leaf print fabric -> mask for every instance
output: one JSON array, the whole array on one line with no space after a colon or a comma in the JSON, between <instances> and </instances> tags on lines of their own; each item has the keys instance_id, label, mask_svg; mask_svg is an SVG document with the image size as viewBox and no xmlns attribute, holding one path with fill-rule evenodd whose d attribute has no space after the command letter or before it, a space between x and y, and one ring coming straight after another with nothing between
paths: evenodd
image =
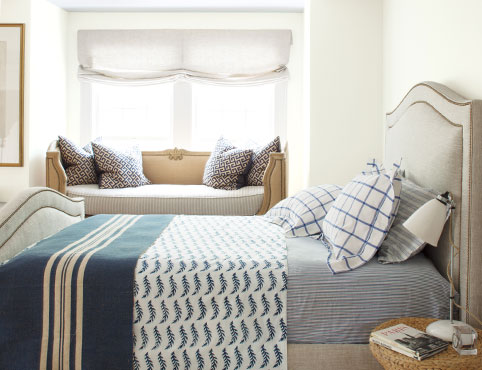
<instances>
[{"instance_id":1,"label":"leaf print fabric","mask_svg":"<svg viewBox=\"0 0 482 370\"><path fill-rule=\"evenodd\" d=\"M287 255L283 230L260 217L176 216L155 243L139 259L136 270L134 292L135 296L134 313L134 368L145 369L287 369L287 343L286 312L287 284Z\"/></svg>"}]
</instances>

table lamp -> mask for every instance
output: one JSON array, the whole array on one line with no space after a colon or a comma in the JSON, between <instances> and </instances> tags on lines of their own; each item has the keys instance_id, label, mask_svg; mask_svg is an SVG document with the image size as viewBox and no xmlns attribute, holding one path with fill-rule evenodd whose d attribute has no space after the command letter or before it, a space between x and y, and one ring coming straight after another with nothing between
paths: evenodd
<instances>
[{"instance_id":1,"label":"table lamp","mask_svg":"<svg viewBox=\"0 0 482 370\"><path fill-rule=\"evenodd\" d=\"M451 213L455 208L455 204L450 193L446 192L429 201L418 209L404 222L403 226L414 235L426 243L436 247L443 230L445 224ZM454 292L452 283L450 286L450 320L439 320L432 323L426 328L426 332L431 335L451 343L454 331L454 326L463 326L468 325L460 321L453 320ZM452 278L453 270L454 248L452 240L450 240L450 275ZM453 226L451 221L450 227Z\"/></svg>"}]
</instances>

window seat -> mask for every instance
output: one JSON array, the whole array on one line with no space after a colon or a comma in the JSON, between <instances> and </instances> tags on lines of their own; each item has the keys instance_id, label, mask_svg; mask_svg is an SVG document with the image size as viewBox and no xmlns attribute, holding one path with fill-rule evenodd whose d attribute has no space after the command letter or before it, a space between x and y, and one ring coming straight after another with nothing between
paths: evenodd
<instances>
[{"instance_id":1,"label":"window seat","mask_svg":"<svg viewBox=\"0 0 482 370\"><path fill-rule=\"evenodd\" d=\"M264 186L249 186L236 190L226 190L216 189L203 185L151 184L135 188L113 189L100 189L97 184L85 185L67 186L66 193L69 197L83 197L85 201L85 212L90 215L103 213L112 214L183 214L194 215L198 214L213 215L253 215L257 213L263 203L264 191Z\"/></svg>"},{"instance_id":2,"label":"window seat","mask_svg":"<svg viewBox=\"0 0 482 370\"><path fill-rule=\"evenodd\" d=\"M278 202L286 197L286 174L285 153L271 153L263 179L263 186L250 186L235 190L214 189L201 184L205 165L211 152L193 152L181 149L173 149L161 151L142 151L143 163L143 172L152 184L136 188L114 189L99 189L97 184L85 185L67 186L67 177L63 167L57 141L53 141L48 149L46 159L46 182L47 186L71 197L85 197L85 210L87 215L116 213L127 214L193 214L216 215L263 215Z\"/></svg>"}]
</instances>

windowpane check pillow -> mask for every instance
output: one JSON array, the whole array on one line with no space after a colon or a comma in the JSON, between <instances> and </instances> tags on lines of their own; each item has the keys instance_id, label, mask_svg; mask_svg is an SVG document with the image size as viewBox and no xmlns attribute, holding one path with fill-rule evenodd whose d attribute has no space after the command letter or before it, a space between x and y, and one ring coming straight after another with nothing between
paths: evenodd
<instances>
[{"instance_id":1,"label":"windowpane check pillow","mask_svg":"<svg viewBox=\"0 0 482 370\"><path fill-rule=\"evenodd\" d=\"M233 190L241 188L245 185L245 176L249 169L253 151L250 149L238 149L233 146L226 140L221 137L206 164L203 179L203 184L218 189Z\"/></svg>"},{"instance_id":2,"label":"windowpane check pillow","mask_svg":"<svg viewBox=\"0 0 482 370\"><path fill-rule=\"evenodd\" d=\"M430 200L435 198L438 195L433 190L420 187L409 180L402 179L402 187L400 197L400 204L398 212L393 224L386 238L383 242L378 252L378 261L382 263L395 263L402 262L419 253L423 250L425 243L407 230L403 224L416 210Z\"/></svg>"},{"instance_id":3,"label":"windowpane check pillow","mask_svg":"<svg viewBox=\"0 0 482 370\"><path fill-rule=\"evenodd\" d=\"M264 174L268 165L270 153L276 152L280 152L280 140L279 136L267 144L263 146L257 148L253 150L252 161L252 166L248 174L247 179L247 185L252 186L262 186Z\"/></svg>"},{"instance_id":4,"label":"windowpane check pillow","mask_svg":"<svg viewBox=\"0 0 482 370\"><path fill-rule=\"evenodd\" d=\"M368 164L374 168L369 172L364 172L356 177L345 186L334 202L323 222L323 240L330 250L327 263L333 274L352 270L369 261L375 254L382 243L392 224L398 209L401 187L401 180L398 175L398 165L394 165L393 171L386 171L374 162Z\"/></svg>"},{"instance_id":5,"label":"windowpane check pillow","mask_svg":"<svg viewBox=\"0 0 482 370\"><path fill-rule=\"evenodd\" d=\"M320 185L303 190L292 196L281 201L268 211L265 216L271 222L280 226L284 229L287 237L300 237L307 236L318 237L322 231L322 222L328 211L341 191L341 187L334 185Z\"/></svg>"},{"instance_id":6,"label":"windowpane check pillow","mask_svg":"<svg viewBox=\"0 0 482 370\"><path fill-rule=\"evenodd\" d=\"M78 146L68 139L59 135L58 140L59 147L67 178L67 185L70 186L86 184L94 184L98 182L93 155L89 150L90 145L83 148Z\"/></svg>"},{"instance_id":7,"label":"windowpane check pillow","mask_svg":"<svg viewBox=\"0 0 482 370\"><path fill-rule=\"evenodd\" d=\"M149 180L143 175L142 158L142 154L137 146L128 149L120 150L111 148L96 142L91 142L96 166L100 173L99 178L99 188L103 189L112 188L120 188L135 187L150 184Z\"/></svg>"}]
</instances>

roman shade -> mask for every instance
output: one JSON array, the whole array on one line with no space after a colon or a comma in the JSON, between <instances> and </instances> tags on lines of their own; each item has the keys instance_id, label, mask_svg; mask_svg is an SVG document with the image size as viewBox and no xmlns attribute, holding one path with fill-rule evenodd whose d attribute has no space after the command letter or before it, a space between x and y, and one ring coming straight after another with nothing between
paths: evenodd
<instances>
[{"instance_id":1,"label":"roman shade","mask_svg":"<svg viewBox=\"0 0 482 370\"><path fill-rule=\"evenodd\" d=\"M286 66L289 60L290 48L292 39L290 30L164 30L78 30L78 51L79 69L78 76L81 81L121 84L148 84L168 82L181 78L202 82L226 84L256 84L286 79L288 75Z\"/></svg>"}]
</instances>

